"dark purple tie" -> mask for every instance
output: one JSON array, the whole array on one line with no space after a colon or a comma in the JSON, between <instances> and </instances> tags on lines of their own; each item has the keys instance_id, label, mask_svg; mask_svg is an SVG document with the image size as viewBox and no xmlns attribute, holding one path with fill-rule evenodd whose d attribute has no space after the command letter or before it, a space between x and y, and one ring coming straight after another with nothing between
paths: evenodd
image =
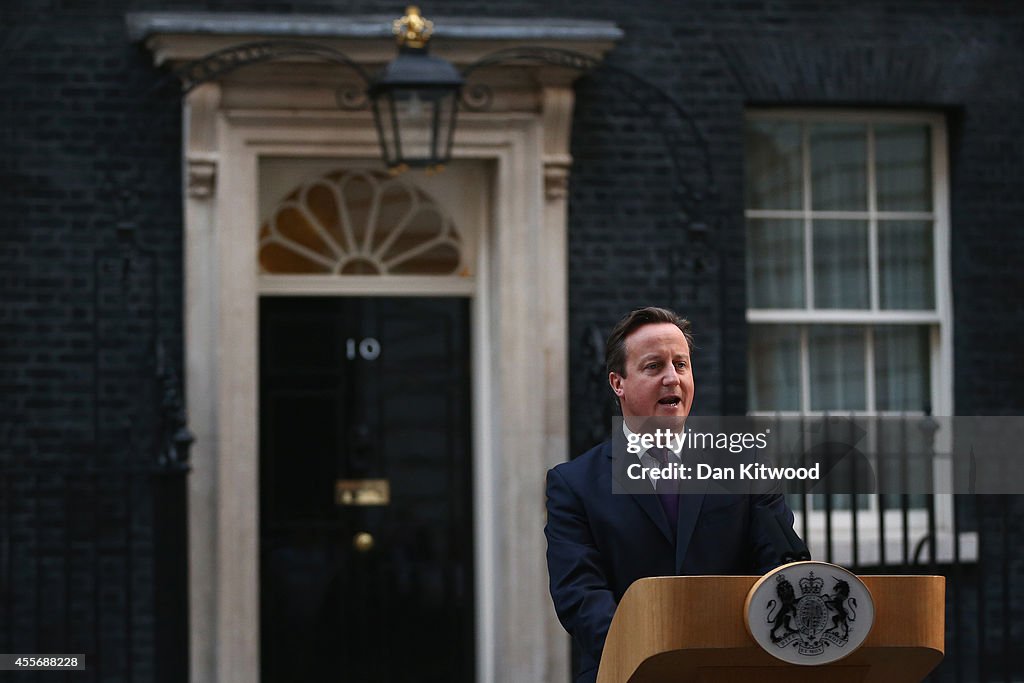
<instances>
[{"instance_id":1,"label":"dark purple tie","mask_svg":"<svg viewBox=\"0 0 1024 683\"><path fill-rule=\"evenodd\" d=\"M679 505L679 480L674 479L659 479L656 486L657 495L665 513L674 539L677 529ZM653 448L648 451L664 468L670 461L667 448ZM674 457L671 461L675 462Z\"/></svg>"}]
</instances>

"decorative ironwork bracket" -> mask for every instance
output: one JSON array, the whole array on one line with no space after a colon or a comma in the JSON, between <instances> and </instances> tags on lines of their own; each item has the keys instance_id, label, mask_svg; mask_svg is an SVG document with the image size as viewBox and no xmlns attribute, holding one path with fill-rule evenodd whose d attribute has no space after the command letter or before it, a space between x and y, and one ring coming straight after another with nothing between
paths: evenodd
<instances>
[{"instance_id":1,"label":"decorative ironwork bracket","mask_svg":"<svg viewBox=\"0 0 1024 683\"><path fill-rule=\"evenodd\" d=\"M250 42L224 48L187 63L174 70L170 76L159 83L154 89L162 88L169 82L176 81L180 84L181 95L185 96L200 85L220 78L245 66L285 59L298 56L312 56L350 68L362 81L362 89L341 89L337 95L337 100L340 107L351 110L366 109L368 105L366 90L371 81L365 70L356 62L343 53L329 46L299 41L276 40Z\"/></svg>"}]
</instances>

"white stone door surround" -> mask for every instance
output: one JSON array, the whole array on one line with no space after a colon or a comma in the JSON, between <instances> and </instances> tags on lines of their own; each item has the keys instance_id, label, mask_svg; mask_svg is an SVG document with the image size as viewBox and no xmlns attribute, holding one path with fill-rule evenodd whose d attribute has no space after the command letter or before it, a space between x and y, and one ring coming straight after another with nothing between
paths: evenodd
<instances>
[{"instance_id":1,"label":"white stone door surround","mask_svg":"<svg viewBox=\"0 0 1024 683\"><path fill-rule=\"evenodd\" d=\"M485 113L460 113L453 157L485 163L490 169L490 221L479 240L478 267L468 292L439 279L439 292L468 294L472 298L474 493L476 567L477 681L566 681L569 671L568 640L557 623L548 597L544 536L544 472L568 457L566 188L575 73L554 67L495 67L477 75L494 89L493 108ZM190 481L191 678L194 683L259 681L257 305L260 287L257 265L258 169L260 156L323 156L362 159L378 157L376 134L368 111L342 112L334 105L337 72L311 60L298 59L243 68L194 90L184 102L185 375L190 426L196 436ZM158 64L178 64L254 38L312 39L339 49L374 71L395 54L384 18L147 13L127 17L132 39L145 40ZM434 53L462 66L496 49L528 45L562 47L600 58L622 33L606 22L552 20L478 21L432 17L437 25ZM354 294L414 294L414 284L355 276L336 291Z\"/></svg>"}]
</instances>

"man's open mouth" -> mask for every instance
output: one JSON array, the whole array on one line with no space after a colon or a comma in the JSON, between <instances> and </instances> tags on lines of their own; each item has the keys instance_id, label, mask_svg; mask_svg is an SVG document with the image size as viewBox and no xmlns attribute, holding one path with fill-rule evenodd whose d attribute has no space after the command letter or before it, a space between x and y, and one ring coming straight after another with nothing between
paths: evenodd
<instances>
[{"instance_id":1,"label":"man's open mouth","mask_svg":"<svg viewBox=\"0 0 1024 683\"><path fill-rule=\"evenodd\" d=\"M678 406L681 402L681 398L677 396L671 396L660 399L658 402L659 404L669 406Z\"/></svg>"}]
</instances>

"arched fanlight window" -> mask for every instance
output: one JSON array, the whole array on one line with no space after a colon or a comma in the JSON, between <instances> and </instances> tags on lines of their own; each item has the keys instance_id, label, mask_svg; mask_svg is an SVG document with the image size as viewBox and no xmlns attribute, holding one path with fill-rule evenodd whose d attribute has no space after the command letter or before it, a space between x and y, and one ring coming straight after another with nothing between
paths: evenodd
<instances>
[{"instance_id":1,"label":"arched fanlight window","mask_svg":"<svg viewBox=\"0 0 1024 683\"><path fill-rule=\"evenodd\" d=\"M335 171L297 187L275 207L260 230L259 257L261 272L271 274L403 275L451 275L463 272L463 241L451 218L426 194L403 179L372 171Z\"/></svg>"}]
</instances>

